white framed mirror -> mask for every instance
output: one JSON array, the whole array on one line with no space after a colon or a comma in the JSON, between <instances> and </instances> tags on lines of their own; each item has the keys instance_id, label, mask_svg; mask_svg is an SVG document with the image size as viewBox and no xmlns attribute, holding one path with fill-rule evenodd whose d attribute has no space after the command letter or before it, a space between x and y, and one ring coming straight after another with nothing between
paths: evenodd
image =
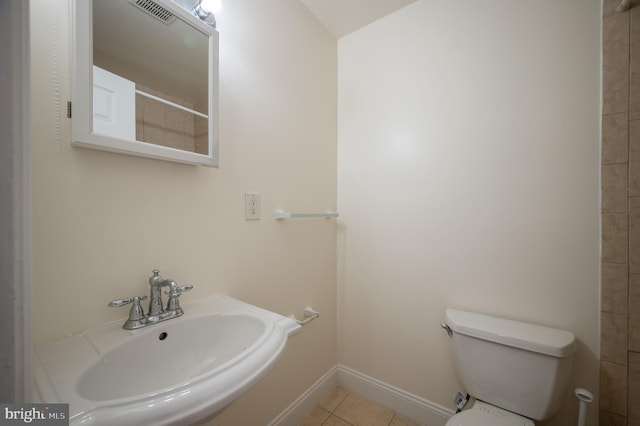
<instances>
[{"instance_id":1,"label":"white framed mirror","mask_svg":"<svg viewBox=\"0 0 640 426\"><path fill-rule=\"evenodd\" d=\"M73 24L72 104L72 145L87 148L212 167L218 167L218 32L171 0L73 0L72 18Z\"/></svg>"}]
</instances>

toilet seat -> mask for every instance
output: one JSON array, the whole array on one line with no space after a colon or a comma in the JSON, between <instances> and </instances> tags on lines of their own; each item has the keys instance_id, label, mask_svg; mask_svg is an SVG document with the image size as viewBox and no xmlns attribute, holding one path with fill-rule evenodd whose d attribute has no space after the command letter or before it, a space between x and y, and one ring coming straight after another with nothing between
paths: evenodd
<instances>
[{"instance_id":1,"label":"toilet seat","mask_svg":"<svg viewBox=\"0 0 640 426\"><path fill-rule=\"evenodd\" d=\"M465 410L451 417L445 426L535 426L532 420L480 401L476 401L471 409Z\"/></svg>"}]
</instances>

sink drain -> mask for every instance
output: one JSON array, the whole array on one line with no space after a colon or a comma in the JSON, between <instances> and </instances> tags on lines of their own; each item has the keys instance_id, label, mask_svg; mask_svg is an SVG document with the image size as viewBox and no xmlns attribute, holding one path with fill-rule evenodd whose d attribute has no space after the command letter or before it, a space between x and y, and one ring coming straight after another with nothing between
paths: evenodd
<instances>
[{"instance_id":1,"label":"sink drain","mask_svg":"<svg viewBox=\"0 0 640 426\"><path fill-rule=\"evenodd\" d=\"M166 332L161 332L163 333L160 333L158 337L161 341L166 339L168 335Z\"/></svg>"}]
</instances>

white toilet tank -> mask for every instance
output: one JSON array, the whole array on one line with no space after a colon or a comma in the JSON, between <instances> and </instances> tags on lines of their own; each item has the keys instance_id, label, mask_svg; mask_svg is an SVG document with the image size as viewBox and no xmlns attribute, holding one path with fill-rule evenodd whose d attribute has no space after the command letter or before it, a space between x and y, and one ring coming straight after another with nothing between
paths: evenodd
<instances>
[{"instance_id":1,"label":"white toilet tank","mask_svg":"<svg viewBox=\"0 0 640 426\"><path fill-rule=\"evenodd\" d=\"M458 376L466 390L471 396L488 403L535 420L546 420L556 413L567 394L572 365L572 358L576 348L574 333L562 330L451 309L446 309L446 323L453 333L451 337L454 361Z\"/></svg>"}]
</instances>

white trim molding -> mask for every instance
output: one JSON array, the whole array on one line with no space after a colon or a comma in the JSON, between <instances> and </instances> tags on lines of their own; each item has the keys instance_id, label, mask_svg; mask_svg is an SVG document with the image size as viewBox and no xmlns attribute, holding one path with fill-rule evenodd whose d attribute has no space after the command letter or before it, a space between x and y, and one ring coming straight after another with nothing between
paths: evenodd
<instances>
[{"instance_id":1,"label":"white trim molding","mask_svg":"<svg viewBox=\"0 0 640 426\"><path fill-rule=\"evenodd\" d=\"M410 393L345 366L339 365L337 383L348 391L356 393L376 403L386 407L423 425L436 426L443 426L455 412L445 407Z\"/></svg>"},{"instance_id":2,"label":"white trim molding","mask_svg":"<svg viewBox=\"0 0 640 426\"><path fill-rule=\"evenodd\" d=\"M0 178L0 189L0 270L7 283L0 301L0 390L0 402L28 402L31 397L30 360L31 336L30 332L31 256L30 131L30 68L29 3L22 0L0 1L0 38L5 59L0 65L0 123Z\"/></svg>"},{"instance_id":3,"label":"white trim molding","mask_svg":"<svg viewBox=\"0 0 640 426\"><path fill-rule=\"evenodd\" d=\"M337 386L341 386L347 390L358 394L369 400L386 407L422 425L437 426L444 426L449 418L453 415L454 411L376 379L345 366L337 364L326 373L269 424L269 426L292 426L299 425Z\"/></svg>"},{"instance_id":4,"label":"white trim molding","mask_svg":"<svg viewBox=\"0 0 640 426\"><path fill-rule=\"evenodd\" d=\"M337 381L337 370L339 366L336 365L332 368L319 379L272 421L267 426L296 426L302 424L303 421L322 401L331 394L338 384Z\"/></svg>"}]
</instances>

